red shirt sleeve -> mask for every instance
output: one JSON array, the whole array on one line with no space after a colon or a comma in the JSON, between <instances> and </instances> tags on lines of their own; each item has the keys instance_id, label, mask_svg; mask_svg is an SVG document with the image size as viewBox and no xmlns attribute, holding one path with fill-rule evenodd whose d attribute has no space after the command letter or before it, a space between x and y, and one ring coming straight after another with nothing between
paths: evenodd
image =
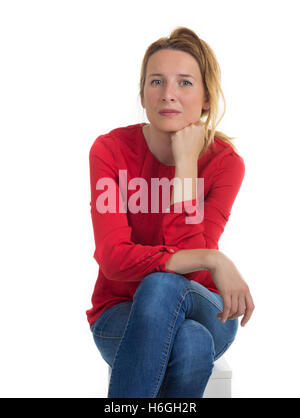
<instances>
[{"instance_id":1,"label":"red shirt sleeve","mask_svg":"<svg viewBox=\"0 0 300 418\"><path fill-rule=\"evenodd\" d=\"M202 205L204 210L200 214L202 222L198 223L186 223L187 217L195 217L195 212L189 213L188 207L192 205L196 207L196 199L187 201L184 208L183 202L177 202L170 206L170 211L164 214L163 223L163 231L164 243L167 245L175 245L181 249L195 249L197 248L218 249L218 242L221 235L229 218L232 207L243 180L245 172L245 167L243 159L236 152L231 152L220 159L213 176L211 185ZM200 274L198 272L194 272L184 275L190 279ZM181 213L175 213L176 207L182 208Z\"/></svg>"},{"instance_id":2,"label":"red shirt sleeve","mask_svg":"<svg viewBox=\"0 0 300 418\"><path fill-rule=\"evenodd\" d=\"M131 233L132 229L128 224L128 219L124 207L123 197L119 198L118 172L114 162L114 158L110 149L114 149L113 146L106 146L104 141L97 139L92 147L89 154L90 174L91 196L91 214L96 248L94 253L94 257L102 270L106 278L111 280L134 281L142 281L146 275L156 271L161 271L172 272L164 267L168 260L179 248L175 245L158 245L154 246L138 244L131 241ZM109 199L115 206L115 210L111 210L105 213L101 213L101 200L108 189L108 187L99 184L105 180L116 189L109 196L106 205ZM120 207L125 211L121 213ZM113 138L108 138L108 140L113 140Z\"/></svg>"}]
</instances>

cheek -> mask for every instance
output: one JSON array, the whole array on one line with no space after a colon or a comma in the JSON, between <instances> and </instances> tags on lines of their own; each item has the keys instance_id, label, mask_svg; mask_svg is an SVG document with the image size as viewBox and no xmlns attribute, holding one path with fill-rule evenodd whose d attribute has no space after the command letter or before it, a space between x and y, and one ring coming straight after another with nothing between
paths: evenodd
<instances>
[{"instance_id":1,"label":"cheek","mask_svg":"<svg viewBox=\"0 0 300 418\"><path fill-rule=\"evenodd\" d=\"M194 94L192 95L186 95L186 96L182 98L182 102L184 106L185 106L187 110L193 113L194 112L198 112L200 108L201 106L202 108L202 102L198 95L194 95Z\"/></svg>"},{"instance_id":2,"label":"cheek","mask_svg":"<svg viewBox=\"0 0 300 418\"><path fill-rule=\"evenodd\" d=\"M157 100L158 96L157 91L153 90L148 90L146 93L147 102L150 104L155 102Z\"/></svg>"}]
</instances>

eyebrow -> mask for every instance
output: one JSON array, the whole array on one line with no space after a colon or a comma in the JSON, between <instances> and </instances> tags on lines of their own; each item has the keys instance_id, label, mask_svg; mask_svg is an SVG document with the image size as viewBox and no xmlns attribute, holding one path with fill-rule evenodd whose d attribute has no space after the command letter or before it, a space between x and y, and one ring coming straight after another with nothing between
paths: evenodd
<instances>
[{"instance_id":1,"label":"eyebrow","mask_svg":"<svg viewBox=\"0 0 300 418\"><path fill-rule=\"evenodd\" d=\"M192 75L186 74L177 74L177 76L179 76L193 78L195 79ZM156 76L163 76L163 74L159 73L152 73L154 74L151 74L147 77Z\"/></svg>"}]
</instances>

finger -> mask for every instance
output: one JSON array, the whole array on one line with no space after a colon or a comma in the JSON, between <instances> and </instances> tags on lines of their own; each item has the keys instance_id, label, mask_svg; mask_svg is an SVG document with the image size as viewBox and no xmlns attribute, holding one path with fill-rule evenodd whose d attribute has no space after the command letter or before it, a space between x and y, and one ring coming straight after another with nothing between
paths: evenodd
<instances>
[{"instance_id":1,"label":"finger","mask_svg":"<svg viewBox=\"0 0 300 418\"><path fill-rule=\"evenodd\" d=\"M221 316L221 320L224 324L225 323L228 317L231 310L231 296L229 295L224 295L223 298L223 311Z\"/></svg>"},{"instance_id":2,"label":"finger","mask_svg":"<svg viewBox=\"0 0 300 418\"><path fill-rule=\"evenodd\" d=\"M238 297L238 303L237 307L236 312L231 315L230 315L228 319L232 320L237 318L245 314L246 308L245 296L242 294L241 293ZM233 311L234 311L233 307L232 310Z\"/></svg>"},{"instance_id":3,"label":"finger","mask_svg":"<svg viewBox=\"0 0 300 418\"><path fill-rule=\"evenodd\" d=\"M250 291L246 296L246 310L241 322L241 326L245 326L246 324L249 320L252 315L254 309L254 305L252 297L250 293Z\"/></svg>"},{"instance_id":4,"label":"finger","mask_svg":"<svg viewBox=\"0 0 300 418\"><path fill-rule=\"evenodd\" d=\"M238 295L234 295L234 293L231 297L231 310L229 316L230 317L236 315L238 311L239 304L239 300Z\"/></svg>"},{"instance_id":5,"label":"finger","mask_svg":"<svg viewBox=\"0 0 300 418\"><path fill-rule=\"evenodd\" d=\"M240 294L238 300L238 306L236 316L237 317L244 315L246 310L246 305L245 296L244 294Z\"/></svg>"},{"instance_id":6,"label":"finger","mask_svg":"<svg viewBox=\"0 0 300 418\"><path fill-rule=\"evenodd\" d=\"M233 320L245 314L243 313L238 314L240 313L237 313L237 314L229 316L228 318L229 320Z\"/></svg>"},{"instance_id":7,"label":"finger","mask_svg":"<svg viewBox=\"0 0 300 418\"><path fill-rule=\"evenodd\" d=\"M239 315L235 315L227 318L229 319L227 320L233 320L239 317Z\"/></svg>"}]
</instances>

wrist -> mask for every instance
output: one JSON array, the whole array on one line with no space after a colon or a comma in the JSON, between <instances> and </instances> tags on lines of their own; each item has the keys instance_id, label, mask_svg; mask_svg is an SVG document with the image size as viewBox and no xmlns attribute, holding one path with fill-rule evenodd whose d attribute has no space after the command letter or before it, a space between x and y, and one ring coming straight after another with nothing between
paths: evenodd
<instances>
[{"instance_id":1,"label":"wrist","mask_svg":"<svg viewBox=\"0 0 300 418\"><path fill-rule=\"evenodd\" d=\"M181 274L185 274L193 272L202 270L206 270L213 271L216 267L218 265L220 256L218 250L212 249L183 249L178 251L173 255L169 259L166 264L166 268L173 271Z\"/></svg>"},{"instance_id":2,"label":"wrist","mask_svg":"<svg viewBox=\"0 0 300 418\"><path fill-rule=\"evenodd\" d=\"M207 262L209 271L213 272L214 271L224 265L225 259L226 258L227 258L224 253L223 253L219 250L210 250L212 251L208 254L208 258Z\"/></svg>"},{"instance_id":3,"label":"wrist","mask_svg":"<svg viewBox=\"0 0 300 418\"><path fill-rule=\"evenodd\" d=\"M207 267L208 270L211 271L215 270L220 265L222 257L222 253L218 250L214 249L209 249L205 254L205 263Z\"/></svg>"},{"instance_id":4,"label":"wrist","mask_svg":"<svg viewBox=\"0 0 300 418\"><path fill-rule=\"evenodd\" d=\"M176 160L175 163L175 167L181 169L181 168L186 169L184 168L192 169L190 168L198 164L198 159L192 156L190 157L184 158Z\"/></svg>"}]
</instances>

